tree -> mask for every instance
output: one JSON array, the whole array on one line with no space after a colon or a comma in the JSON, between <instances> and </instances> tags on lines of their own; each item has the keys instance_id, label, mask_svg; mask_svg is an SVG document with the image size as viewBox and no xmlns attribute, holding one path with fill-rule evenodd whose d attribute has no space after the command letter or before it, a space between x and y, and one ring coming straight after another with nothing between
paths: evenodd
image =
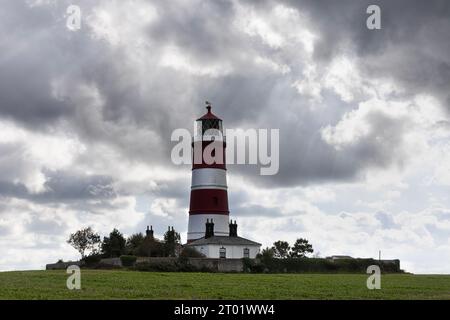
<instances>
[{"instance_id":1,"label":"tree","mask_svg":"<svg viewBox=\"0 0 450 320\"><path fill-rule=\"evenodd\" d=\"M137 250L137 255L141 256L154 257L162 257L164 254L164 243L162 243L155 239L151 237L145 237L143 241Z\"/></svg>"},{"instance_id":2,"label":"tree","mask_svg":"<svg viewBox=\"0 0 450 320\"><path fill-rule=\"evenodd\" d=\"M102 254L106 257L119 257L123 254L125 253L125 249L126 241L122 234L116 229L112 229L114 230L109 234L109 237L104 237L101 247L102 249Z\"/></svg>"},{"instance_id":3,"label":"tree","mask_svg":"<svg viewBox=\"0 0 450 320\"><path fill-rule=\"evenodd\" d=\"M272 249L274 253L274 257L279 258L286 258L289 256L289 252L290 248L289 243L285 241L277 241L273 243L273 245Z\"/></svg>"},{"instance_id":4,"label":"tree","mask_svg":"<svg viewBox=\"0 0 450 320\"><path fill-rule=\"evenodd\" d=\"M87 227L87 228L79 230L72 234L70 236L67 242L75 248L81 255L83 260L85 258L85 254L86 250L90 250L96 253L98 245L100 242L100 236L91 229L91 227Z\"/></svg>"},{"instance_id":5,"label":"tree","mask_svg":"<svg viewBox=\"0 0 450 320\"><path fill-rule=\"evenodd\" d=\"M261 251L262 252L258 254L257 257L258 258L264 263L268 262L269 261L274 258L274 252L273 248L266 247L266 248Z\"/></svg>"},{"instance_id":6,"label":"tree","mask_svg":"<svg viewBox=\"0 0 450 320\"><path fill-rule=\"evenodd\" d=\"M200 258L204 258L205 256L205 255L195 249L191 247L184 247L180 254L180 257L185 257Z\"/></svg>"},{"instance_id":7,"label":"tree","mask_svg":"<svg viewBox=\"0 0 450 320\"><path fill-rule=\"evenodd\" d=\"M176 255L175 253L177 245L179 245L181 240L180 234L176 232L173 228L173 226L171 230L169 226L169 230L164 234L164 239L165 245L164 243L165 252L166 256L170 256L172 257Z\"/></svg>"},{"instance_id":8,"label":"tree","mask_svg":"<svg viewBox=\"0 0 450 320\"><path fill-rule=\"evenodd\" d=\"M297 239L290 252L290 256L294 258L301 258L305 257L307 253L313 253L313 249L311 244L309 244L308 240L302 238L298 238L300 239Z\"/></svg>"},{"instance_id":9,"label":"tree","mask_svg":"<svg viewBox=\"0 0 450 320\"><path fill-rule=\"evenodd\" d=\"M127 250L128 254L137 255L139 247L140 247L144 240L144 237L142 233L135 233L128 238L126 242L126 252Z\"/></svg>"},{"instance_id":10,"label":"tree","mask_svg":"<svg viewBox=\"0 0 450 320\"><path fill-rule=\"evenodd\" d=\"M274 252L273 248L265 247L267 248L263 249L259 255L264 258L268 258L270 259L274 257Z\"/></svg>"}]
</instances>

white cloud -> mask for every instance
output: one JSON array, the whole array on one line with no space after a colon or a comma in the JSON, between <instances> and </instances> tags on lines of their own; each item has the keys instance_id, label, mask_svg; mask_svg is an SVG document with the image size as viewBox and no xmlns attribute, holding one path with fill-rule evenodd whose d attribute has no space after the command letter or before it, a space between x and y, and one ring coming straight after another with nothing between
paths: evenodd
<instances>
[{"instance_id":1,"label":"white cloud","mask_svg":"<svg viewBox=\"0 0 450 320\"><path fill-rule=\"evenodd\" d=\"M193 75L206 76L216 77L225 76L231 73L233 70L232 66L226 63L214 63L206 64L200 61L196 61L196 58L188 56L186 52L182 53L182 49L173 46L169 46L164 48L161 56L160 65L164 67L169 67L173 68L178 71L186 72Z\"/></svg>"},{"instance_id":2,"label":"white cloud","mask_svg":"<svg viewBox=\"0 0 450 320\"><path fill-rule=\"evenodd\" d=\"M31 192L35 193L44 191L45 178L42 169L55 170L63 169L73 164L76 157L85 152L86 148L75 136L59 131L53 132L49 134L36 133L17 125L10 121L0 119L0 126L2 129L2 134L0 137L0 147L10 149L9 152L0 155L0 166L2 173L2 178L9 180L15 183L19 182L23 182Z\"/></svg>"},{"instance_id":3,"label":"white cloud","mask_svg":"<svg viewBox=\"0 0 450 320\"><path fill-rule=\"evenodd\" d=\"M145 28L158 19L158 14L156 9L149 3L145 1L121 1L116 0L112 1L103 1L99 4L94 6L92 10L85 19L87 25L92 31L92 35L94 39L105 40L112 46L116 46L120 45L125 46L136 47L148 45L148 40L145 36Z\"/></svg>"}]
</instances>

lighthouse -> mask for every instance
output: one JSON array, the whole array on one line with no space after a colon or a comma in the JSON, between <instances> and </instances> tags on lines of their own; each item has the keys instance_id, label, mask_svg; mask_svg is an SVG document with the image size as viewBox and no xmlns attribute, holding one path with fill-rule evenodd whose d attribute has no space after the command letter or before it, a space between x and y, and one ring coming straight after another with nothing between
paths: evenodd
<instances>
[{"instance_id":1,"label":"lighthouse","mask_svg":"<svg viewBox=\"0 0 450 320\"><path fill-rule=\"evenodd\" d=\"M209 258L254 258L259 251L261 244L238 236L236 220L231 221L228 203L228 195L226 157L226 138L223 133L222 119L212 113L210 103L206 102L207 113L196 120L195 132L192 140L193 156L192 173L187 240L187 244Z\"/></svg>"},{"instance_id":2,"label":"lighthouse","mask_svg":"<svg viewBox=\"0 0 450 320\"><path fill-rule=\"evenodd\" d=\"M204 236L206 223L214 223L214 234L220 236L227 236L229 233L229 214L226 173L225 154L226 143L223 131L222 120L212 113L211 109L211 105L207 102L207 113L196 120L196 127L192 143L193 151L193 159L190 198L189 218L187 239L188 243ZM211 155L213 161L209 161L203 155Z\"/></svg>"}]
</instances>

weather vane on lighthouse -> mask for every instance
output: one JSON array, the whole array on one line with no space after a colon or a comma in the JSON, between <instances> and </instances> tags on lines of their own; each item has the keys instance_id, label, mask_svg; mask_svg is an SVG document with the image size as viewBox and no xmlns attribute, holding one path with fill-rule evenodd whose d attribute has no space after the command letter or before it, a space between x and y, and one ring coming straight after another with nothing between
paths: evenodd
<instances>
[{"instance_id":1,"label":"weather vane on lighthouse","mask_svg":"<svg viewBox=\"0 0 450 320\"><path fill-rule=\"evenodd\" d=\"M211 102L207 101L205 101L206 107L209 112L210 112L212 106Z\"/></svg>"}]
</instances>

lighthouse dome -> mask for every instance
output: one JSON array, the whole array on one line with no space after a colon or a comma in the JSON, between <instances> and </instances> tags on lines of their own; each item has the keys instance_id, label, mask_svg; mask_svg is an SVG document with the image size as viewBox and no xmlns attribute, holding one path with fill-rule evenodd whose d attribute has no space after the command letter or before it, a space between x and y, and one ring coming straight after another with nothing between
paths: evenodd
<instances>
[{"instance_id":1,"label":"lighthouse dome","mask_svg":"<svg viewBox=\"0 0 450 320\"><path fill-rule=\"evenodd\" d=\"M201 118L197 119L197 121L202 120L209 120L213 119L222 121L222 120L212 113L211 110L212 107L210 103L209 102L205 103L207 104L206 109L207 107L207 113L202 116Z\"/></svg>"}]
</instances>

